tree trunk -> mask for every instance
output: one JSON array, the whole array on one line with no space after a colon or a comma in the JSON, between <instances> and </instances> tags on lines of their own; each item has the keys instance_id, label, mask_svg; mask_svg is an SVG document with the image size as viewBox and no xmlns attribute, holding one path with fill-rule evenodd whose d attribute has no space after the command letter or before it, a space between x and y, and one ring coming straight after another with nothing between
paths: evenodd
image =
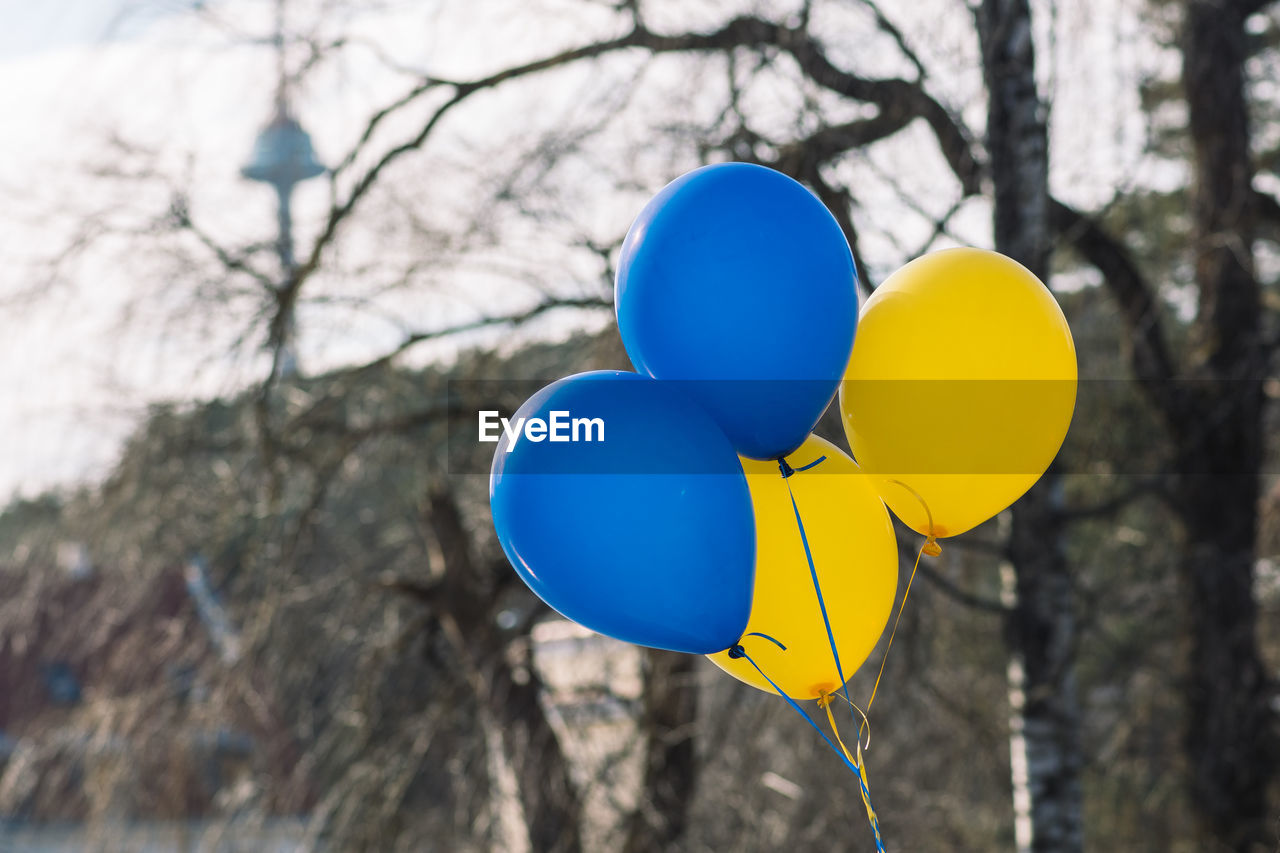
<instances>
[{"instance_id":1,"label":"tree trunk","mask_svg":"<svg viewBox=\"0 0 1280 853\"><path fill-rule=\"evenodd\" d=\"M1234 475L1184 476L1180 495L1188 541L1183 566L1191 610L1191 640L1188 692L1189 715L1186 746L1190 767L1192 805L1206 850L1212 841L1241 852L1275 840L1267 812L1267 791L1275 771L1274 744L1270 742L1271 717L1263 668L1258 654L1255 630L1257 613L1253 593L1253 537L1256 531L1256 477Z\"/></svg>"},{"instance_id":2,"label":"tree trunk","mask_svg":"<svg viewBox=\"0 0 1280 853\"><path fill-rule=\"evenodd\" d=\"M1021 681L1021 714L1015 705L1013 729L1015 804L1030 816L1030 849L1037 851L1079 851L1082 847L1080 768L1080 715L1071 663L1076 629L1071 586L1061 534L1060 484L1052 470L1013 507L1010 557L1016 576L1013 610L1006 624L1006 635ZM1042 279L1047 278L1052 243L1049 216L1047 136L1043 106L1037 94L1030 9L1026 0L983 0L977 16L989 102L987 134L994 193L995 248L1021 263Z\"/></svg>"},{"instance_id":3,"label":"tree trunk","mask_svg":"<svg viewBox=\"0 0 1280 853\"><path fill-rule=\"evenodd\" d=\"M1012 514L1010 557L1015 570L1016 596L1006 626L1010 649L1021 665L1022 695L1021 727L1031 831L1030 851L1080 851L1083 844L1080 713L1073 664L1076 627L1071 581L1062 544L1060 479L1051 472L1017 504Z\"/></svg>"},{"instance_id":4,"label":"tree trunk","mask_svg":"<svg viewBox=\"0 0 1280 853\"><path fill-rule=\"evenodd\" d=\"M491 670L495 676L490 696L490 710L502 726L504 742L510 751L509 758L515 774L521 804L529 832L531 849L537 853L576 853L581 850L579 798L558 740L545 715L541 701L541 685L531 673L524 683L513 681L510 667L494 665Z\"/></svg>"},{"instance_id":5,"label":"tree trunk","mask_svg":"<svg viewBox=\"0 0 1280 853\"><path fill-rule=\"evenodd\" d=\"M677 849L686 828L689 804L696 786L697 767L693 736L697 707L697 687L695 681L695 658L691 655L650 649L646 651L646 685L641 729L646 737L643 787L639 804L630 821L625 853L652 853Z\"/></svg>"},{"instance_id":6,"label":"tree trunk","mask_svg":"<svg viewBox=\"0 0 1280 853\"><path fill-rule=\"evenodd\" d=\"M492 607L498 596L474 558L471 542L451 493L439 489L430 495L430 524L440 548L446 571L437 596L439 615L477 697L491 719L499 726L528 830L530 847L536 853L578 853L581 849L581 803L565 756L540 700L542 688L533 666L526 666L518 678L507 656L512 639L500 633Z\"/></svg>"},{"instance_id":7,"label":"tree trunk","mask_svg":"<svg viewBox=\"0 0 1280 853\"><path fill-rule=\"evenodd\" d=\"M1192 804L1205 848L1214 842L1241 851L1276 841L1267 828L1266 794L1275 772L1266 683L1256 641L1257 610L1253 590L1260 471L1263 459L1263 380L1267 363L1260 330L1261 296L1254 269L1253 247L1257 216L1244 85L1246 3L1188 0L1182 38L1184 87L1193 147L1193 248L1200 303L1190 367L1195 382L1183 392L1181 411L1172 413L1179 465L1174 497L1188 538L1182 567L1191 609L1187 749L1191 767Z\"/></svg>"}]
</instances>

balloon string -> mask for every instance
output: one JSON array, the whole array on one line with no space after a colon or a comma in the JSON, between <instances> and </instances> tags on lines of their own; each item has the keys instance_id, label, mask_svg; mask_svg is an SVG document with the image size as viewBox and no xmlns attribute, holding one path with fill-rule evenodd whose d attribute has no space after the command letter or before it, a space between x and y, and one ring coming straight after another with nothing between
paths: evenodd
<instances>
[{"instance_id":1,"label":"balloon string","mask_svg":"<svg viewBox=\"0 0 1280 853\"><path fill-rule=\"evenodd\" d=\"M788 650L786 646L776 639L766 634L758 632L752 632L744 635L744 638L753 636L760 637L769 641L776 645L780 649L784 651Z\"/></svg>"},{"instance_id":2,"label":"balloon string","mask_svg":"<svg viewBox=\"0 0 1280 853\"><path fill-rule=\"evenodd\" d=\"M850 754L841 737L833 714L830 707L835 694L827 693L822 693L818 700L818 704L826 713L829 724L836 739L847 760L856 764L861 771L863 784L860 786L869 821L876 824L876 817L869 798L869 779L863 757L862 743L860 739L856 742L856 758ZM864 713L863 718L865 723L866 718Z\"/></svg>"},{"instance_id":3,"label":"balloon string","mask_svg":"<svg viewBox=\"0 0 1280 853\"><path fill-rule=\"evenodd\" d=\"M929 534L918 552L895 619L867 706L867 713L869 714L877 694L878 689L897 630L904 611L921 558L925 554L936 557L941 554L941 547L935 540L932 515L927 503L920 494L904 482L895 479L888 482L901 486L913 495L921 505L927 517ZM859 742L861 743L864 727L867 733L867 748L869 748L870 725L865 713L862 726L859 730Z\"/></svg>"},{"instance_id":4,"label":"balloon string","mask_svg":"<svg viewBox=\"0 0 1280 853\"><path fill-rule=\"evenodd\" d=\"M889 639L867 705L867 714L871 711L884 670L888 655L892 647L896 632L909 596L914 578L922 556L926 552L931 542L936 545L931 536L919 550L891 631ZM864 721L863 725L867 727L869 748L869 722L864 714ZM859 742L861 742L862 728L859 729Z\"/></svg>"},{"instance_id":5,"label":"balloon string","mask_svg":"<svg viewBox=\"0 0 1280 853\"><path fill-rule=\"evenodd\" d=\"M899 485L911 494L920 504L926 514L928 525L928 532L926 541L922 547L922 552L934 557L941 555L941 547L936 541L931 511L927 503L919 493L904 482L894 479L887 482Z\"/></svg>"},{"instance_id":6,"label":"balloon string","mask_svg":"<svg viewBox=\"0 0 1280 853\"><path fill-rule=\"evenodd\" d=\"M816 466L827 459L827 455L823 455L811 462L797 469L792 470L797 473L808 470Z\"/></svg>"},{"instance_id":7,"label":"balloon string","mask_svg":"<svg viewBox=\"0 0 1280 853\"><path fill-rule=\"evenodd\" d=\"M840 683L840 688L849 704L853 704L848 694L848 690L831 624L825 604L805 528L791 486L789 478L794 471L784 460L780 459L779 464L793 510L812 581L814 587Z\"/></svg>"},{"instance_id":8,"label":"balloon string","mask_svg":"<svg viewBox=\"0 0 1280 853\"><path fill-rule=\"evenodd\" d=\"M840 683L840 688L847 703L860 714L862 713L850 698L830 620L826 607L807 535L790 482L790 476L798 470L806 470L824 460L825 456L799 469L792 469L783 459L779 459L779 467L786 485L817 598ZM869 789L861 768L861 728L859 733L858 756L856 762L843 744L830 709L830 696L824 692L823 697L827 697L825 703L820 698L819 703L826 711L846 764L854 768L858 776L861 794L871 824L876 835L877 849L882 850L877 817L871 805ZM866 717L863 713L863 723L866 724ZM854 723L859 721L854 716Z\"/></svg>"},{"instance_id":9,"label":"balloon string","mask_svg":"<svg viewBox=\"0 0 1280 853\"><path fill-rule=\"evenodd\" d=\"M875 840L877 853L885 853L877 817L871 805L869 791L861 767L851 759L842 744L839 749L805 711L772 680L746 652L740 643L728 650L728 656L732 659L742 658L748 661L753 667L788 704L802 718L815 730L827 745L846 765L857 778Z\"/></svg>"},{"instance_id":10,"label":"balloon string","mask_svg":"<svg viewBox=\"0 0 1280 853\"><path fill-rule=\"evenodd\" d=\"M859 706L837 693L825 693L818 699L820 706L824 701L829 702L838 699L844 699L850 706L861 718L860 729L860 734L864 729L866 732L866 738L865 742L859 739L860 748L864 750L869 749L870 743L870 724L867 715Z\"/></svg>"},{"instance_id":11,"label":"balloon string","mask_svg":"<svg viewBox=\"0 0 1280 853\"><path fill-rule=\"evenodd\" d=\"M785 458L779 458L778 461L780 470L783 477L785 479L796 473L802 472L813 468L827 459L827 455L822 455L813 461L797 469L793 468L786 462Z\"/></svg>"}]
</instances>

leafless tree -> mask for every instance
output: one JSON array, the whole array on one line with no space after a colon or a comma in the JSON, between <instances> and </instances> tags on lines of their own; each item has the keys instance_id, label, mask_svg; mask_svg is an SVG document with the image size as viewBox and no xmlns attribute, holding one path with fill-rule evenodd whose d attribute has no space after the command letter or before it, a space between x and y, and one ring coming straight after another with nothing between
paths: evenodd
<instances>
[{"instance_id":1,"label":"leafless tree","mask_svg":"<svg viewBox=\"0 0 1280 853\"><path fill-rule=\"evenodd\" d=\"M149 581L196 549L210 549L212 569L243 632L246 664L206 664L224 702L266 710L302 752L289 772L318 786L304 796L316 838L350 849L418 849L424 836L445 839L454 850L502 846L511 809L519 815L516 843L536 851L585 849L592 782L577 773L534 661L533 626L549 615L507 568L488 527L482 477L449 475L450 378L550 378L583 368L626 366L612 334L556 345L528 343L511 357L515 335L566 310L607 319L612 261L625 221L603 231L573 217L573 182L556 171L569 163L638 204L664 180L703 160L732 158L769 164L808 184L841 222L866 287L890 263L865 251L872 224L859 178L871 174L870 154L891 145L938 164L947 198L923 199L886 181L924 227L925 240L895 249L899 261L953 238L960 210L992 204L995 245L1048 280L1058 246L1097 271L1124 324L1114 333L1172 442L1168 493L1186 545L1179 561L1190 618L1185 775L1203 838L1242 851L1264 839L1274 717L1258 642L1254 585L1259 490L1266 440L1262 386L1272 353L1254 253L1263 220L1277 205L1255 189L1244 78L1247 20L1267 3L1186 1L1181 101L1188 107L1195 197L1191 254L1199 306L1191 343L1179 358L1159 287L1104 214L1073 209L1050 195L1048 136L1028 2L993 0L947 13L979 50L987 120L984 134L974 133L932 69L887 11L866 0L747 11L682 30L659 4L618 3L607 36L551 47L535 58L456 80L409 68L403 94L370 109L350 148L334 161L329 195L293 265L277 269L265 260L269 240L228 244L208 226L202 201L181 179L147 173L132 178L163 185L165 205L129 244L171 254L205 304L234 315L239 341L268 348L254 387L234 401L154 414L99 494L76 501L72 519L103 552ZM1024 666L1033 848L1078 851L1084 836L1081 727L1089 715L1071 668L1090 623L1078 623L1080 518L1112 518L1166 485L1107 494L1094 506L1070 506L1052 475L1014 508L1009 543L974 538L937 568L926 564L886 677L900 710L877 724L871 776L888 835L910 846L986 847L1010 834L1004 665L1011 652ZM693 658L645 651L645 691L635 710L636 797L617 797L624 850L767 849L866 829L849 821L857 799L838 767L770 697L708 678ZM518 298L484 296L484 309L400 329L400 337L366 358L315 377L288 377L279 368L300 306L349 302L372 312L395 310L386 295L428 290L472 260L489 264L521 227L566 244L587 270L551 283L536 261L502 268ZM549 130L529 115L517 158L479 167L486 192L469 219L443 229L405 186L483 100L513 92L535 106L553 78L576 70L622 82L587 120ZM648 121L636 120L628 100L667 85L644 75L664 67L714 102ZM379 49L302 21L293 35L298 83L345 51ZM410 355L441 340L483 344L452 367L402 368ZM409 257L366 263L349 259L362 238L419 244ZM1013 606L996 601L993 566L1007 553L1017 573ZM788 93L784 119L753 104L757 86ZM957 786L972 786L984 806L956 810ZM861 38L885 48L874 58L850 57ZM957 601L967 619L941 617Z\"/></svg>"}]
</instances>

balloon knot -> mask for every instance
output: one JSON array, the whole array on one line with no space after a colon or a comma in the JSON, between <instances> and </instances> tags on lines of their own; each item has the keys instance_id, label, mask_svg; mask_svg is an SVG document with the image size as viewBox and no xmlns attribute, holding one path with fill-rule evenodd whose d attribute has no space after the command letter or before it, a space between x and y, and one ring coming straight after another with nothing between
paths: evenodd
<instances>
[{"instance_id":1,"label":"balloon knot","mask_svg":"<svg viewBox=\"0 0 1280 853\"><path fill-rule=\"evenodd\" d=\"M728 650L728 657L731 659L740 659L745 657L745 651L741 645L735 645Z\"/></svg>"},{"instance_id":2,"label":"balloon knot","mask_svg":"<svg viewBox=\"0 0 1280 853\"><path fill-rule=\"evenodd\" d=\"M931 557L936 557L940 555L942 551L940 544L931 535L922 546L922 553Z\"/></svg>"},{"instance_id":3,"label":"balloon knot","mask_svg":"<svg viewBox=\"0 0 1280 853\"><path fill-rule=\"evenodd\" d=\"M817 701L819 708L826 709L832 701L833 697L831 693L821 693L818 698Z\"/></svg>"},{"instance_id":4,"label":"balloon knot","mask_svg":"<svg viewBox=\"0 0 1280 853\"><path fill-rule=\"evenodd\" d=\"M784 458L779 458L778 461L781 474L784 479L788 478L796 472L787 462Z\"/></svg>"}]
</instances>

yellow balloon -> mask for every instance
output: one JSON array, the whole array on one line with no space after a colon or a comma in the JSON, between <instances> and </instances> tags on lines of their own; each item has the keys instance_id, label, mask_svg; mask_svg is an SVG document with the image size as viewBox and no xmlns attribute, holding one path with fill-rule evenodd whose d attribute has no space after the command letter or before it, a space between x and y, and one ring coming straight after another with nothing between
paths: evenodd
<instances>
[{"instance_id":1,"label":"yellow balloon","mask_svg":"<svg viewBox=\"0 0 1280 853\"><path fill-rule=\"evenodd\" d=\"M872 651L887 622L894 601L897 579L897 545L887 510L853 460L833 444L812 434L786 461L797 470L825 456L816 466L793 474L789 479L810 547L844 675L849 678ZM763 633L785 645L785 651L764 638L745 636L741 644L762 671L792 698L816 698L841 686L788 490L777 463L743 459L756 519L757 557L753 603L746 634ZM731 659L726 651L708 656L717 666L744 682L768 692L775 692L746 659Z\"/></svg>"},{"instance_id":2,"label":"yellow balloon","mask_svg":"<svg viewBox=\"0 0 1280 853\"><path fill-rule=\"evenodd\" d=\"M1077 376L1076 356L1070 329L1054 297L1035 275L1010 258L990 251L962 248L933 252L907 264L884 281L864 306L840 396L843 423L854 457L875 482L877 492L899 518L922 535L955 536L998 514L1029 489L1048 467L1063 442L1074 410Z\"/></svg>"}]
</instances>

